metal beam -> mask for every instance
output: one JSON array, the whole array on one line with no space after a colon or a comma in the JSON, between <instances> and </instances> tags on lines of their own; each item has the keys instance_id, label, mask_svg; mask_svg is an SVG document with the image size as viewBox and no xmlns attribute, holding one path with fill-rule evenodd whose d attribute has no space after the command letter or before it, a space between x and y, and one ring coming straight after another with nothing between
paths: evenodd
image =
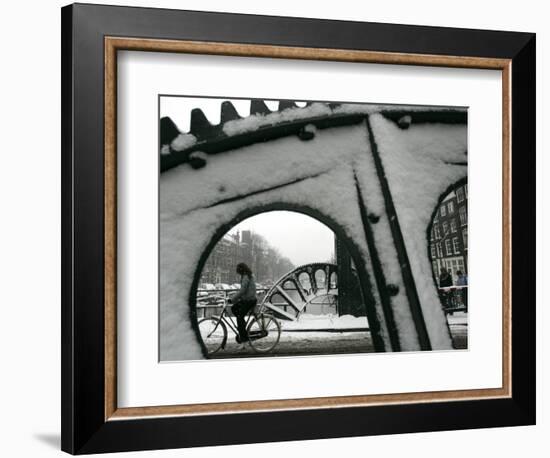
<instances>
[{"instance_id":1,"label":"metal beam","mask_svg":"<svg viewBox=\"0 0 550 458\"><path fill-rule=\"evenodd\" d=\"M371 259L371 263L380 298L382 308L393 352L401 351L401 347L393 313L390 296L388 290L385 276L383 270L374 238L373 232L368 219L368 214L367 210L357 177L354 172L355 182L361 218L363 225L368 248Z\"/></svg>"},{"instance_id":2,"label":"metal beam","mask_svg":"<svg viewBox=\"0 0 550 458\"><path fill-rule=\"evenodd\" d=\"M430 350L432 349L415 283L410 264L402 232L399 223L393 200L389 186L372 129L369 118L366 116L366 124L372 155L379 180L384 200L386 212L397 253L409 305L416 330L419 343L421 350Z\"/></svg>"}]
</instances>

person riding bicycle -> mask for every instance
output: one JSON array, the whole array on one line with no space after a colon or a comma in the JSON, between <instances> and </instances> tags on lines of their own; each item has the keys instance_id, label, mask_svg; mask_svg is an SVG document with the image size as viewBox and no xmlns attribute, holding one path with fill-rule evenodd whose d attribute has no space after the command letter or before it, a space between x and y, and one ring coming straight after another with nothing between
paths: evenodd
<instances>
[{"instance_id":1,"label":"person riding bicycle","mask_svg":"<svg viewBox=\"0 0 550 458\"><path fill-rule=\"evenodd\" d=\"M228 301L229 303L233 304L231 309L237 320L237 326L239 334L236 339L239 344L248 340L245 319L246 314L255 307L257 303L255 279L251 270L246 264L241 262L236 267L237 274L241 275L241 285L239 291L232 296Z\"/></svg>"}]
</instances>

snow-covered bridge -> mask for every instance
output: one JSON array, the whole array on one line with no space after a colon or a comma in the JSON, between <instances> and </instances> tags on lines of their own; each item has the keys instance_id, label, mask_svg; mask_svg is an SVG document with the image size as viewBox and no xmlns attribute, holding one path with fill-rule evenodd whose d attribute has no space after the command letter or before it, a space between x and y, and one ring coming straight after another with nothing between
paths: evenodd
<instances>
[{"instance_id":1,"label":"snow-covered bridge","mask_svg":"<svg viewBox=\"0 0 550 458\"><path fill-rule=\"evenodd\" d=\"M181 133L169 118L161 119L160 240L160 351L162 360L194 359L203 357L201 341L196 332L196 292L202 269L210 252L220 238L233 226L244 219L264 211L289 210L304 213L317 219L333 230L344 252L349 254L356 268L375 351L451 349L452 342L433 279L427 246L427 232L434 209L447 188L467 175L467 114L465 109L326 103L316 102L299 109L293 102L281 101L277 111L271 112L262 100L253 100L249 117L241 118L230 102L223 102L220 125L211 125L200 110L192 110L190 133Z\"/></svg>"}]
</instances>

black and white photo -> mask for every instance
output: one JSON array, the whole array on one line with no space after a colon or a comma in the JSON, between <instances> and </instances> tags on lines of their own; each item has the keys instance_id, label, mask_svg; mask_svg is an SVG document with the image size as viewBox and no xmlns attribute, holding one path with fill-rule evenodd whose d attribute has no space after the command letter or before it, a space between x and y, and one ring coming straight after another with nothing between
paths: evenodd
<instances>
[{"instance_id":1,"label":"black and white photo","mask_svg":"<svg viewBox=\"0 0 550 458\"><path fill-rule=\"evenodd\" d=\"M178 361L195 359L324 355L348 353L468 350L468 264L467 107L418 106L159 95L160 242L160 361Z\"/></svg>"}]
</instances>

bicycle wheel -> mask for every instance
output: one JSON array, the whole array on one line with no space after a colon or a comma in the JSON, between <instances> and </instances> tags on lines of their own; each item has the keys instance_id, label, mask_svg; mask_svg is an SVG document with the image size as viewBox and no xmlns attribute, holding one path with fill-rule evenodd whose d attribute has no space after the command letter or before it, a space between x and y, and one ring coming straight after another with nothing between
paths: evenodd
<instances>
[{"instance_id":1,"label":"bicycle wheel","mask_svg":"<svg viewBox=\"0 0 550 458\"><path fill-rule=\"evenodd\" d=\"M201 319L198 323L198 325L201 337L207 350L207 355L212 355L219 351L225 344L227 337L227 329L225 324L218 318L211 317Z\"/></svg>"},{"instance_id":2,"label":"bicycle wheel","mask_svg":"<svg viewBox=\"0 0 550 458\"><path fill-rule=\"evenodd\" d=\"M248 327L249 343L255 352L262 353L266 353L274 349L280 340L281 328L277 319L271 315L263 313L253 317Z\"/></svg>"}]
</instances>

